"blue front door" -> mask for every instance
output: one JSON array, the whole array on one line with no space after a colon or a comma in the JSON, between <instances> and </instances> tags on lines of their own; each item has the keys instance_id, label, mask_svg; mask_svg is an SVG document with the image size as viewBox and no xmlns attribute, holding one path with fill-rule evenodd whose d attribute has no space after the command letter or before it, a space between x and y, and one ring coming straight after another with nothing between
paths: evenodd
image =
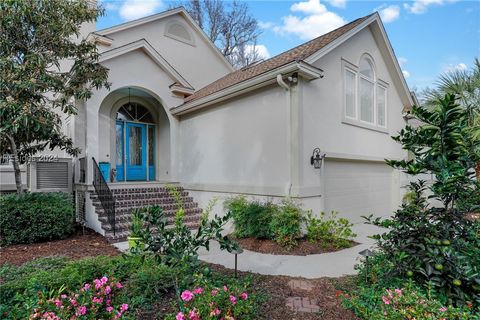
<instances>
[{"instance_id":1,"label":"blue front door","mask_svg":"<svg viewBox=\"0 0 480 320\"><path fill-rule=\"evenodd\" d=\"M126 170L126 180L147 180L147 141L146 124L142 124L126 122Z\"/></svg>"}]
</instances>

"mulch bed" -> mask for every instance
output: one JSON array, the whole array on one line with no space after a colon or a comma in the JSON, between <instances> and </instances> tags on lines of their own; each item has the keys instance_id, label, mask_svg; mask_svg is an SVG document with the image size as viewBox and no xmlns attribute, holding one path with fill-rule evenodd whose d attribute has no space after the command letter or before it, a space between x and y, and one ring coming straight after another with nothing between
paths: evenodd
<instances>
[{"instance_id":1,"label":"mulch bed","mask_svg":"<svg viewBox=\"0 0 480 320\"><path fill-rule=\"evenodd\" d=\"M279 320L315 320L319 319L324 320L359 320L354 313L349 310L344 309L341 305L340 291L335 288L334 284L348 282L348 277L331 279L333 278L306 279L297 277L279 276L271 276L245 272L239 272L239 277L251 276L255 291L263 293L267 296L267 300L261 305L258 314L258 319ZM306 297L315 300L321 311L315 313L301 312L295 312L286 306L287 297L296 297L297 296ZM312 286L312 290L309 291L297 289L292 289L288 284L290 280L299 279L306 281ZM214 271L222 273L233 277L234 271L215 264L209 264L209 267Z\"/></svg>"},{"instance_id":2,"label":"mulch bed","mask_svg":"<svg viewBox=\"0 0 480 320\"><path fill-rule=\"evenodd\" d=\"M104 237L90 229L85 228L85 235L80 227L72 236L66 239L32 244L22 244L12 245L0 248L0 265L7 264L16 265L20 265L26 262L42 257L66 256L73 260L80 259L86 257L104 255L113 256L121 254L115 247L108 243Z\"/></svg>"},{"instance_id":3,"label":"mulch bed","mask_svg":"<svg viewBox=\"0 0 480 320\"><path fill-rule=\"evenodd\" d=\"M334 247L331 243L325 243L321 244L317 243L312 243L303 238L298 240L298 244L296 247L289 249L281 246L273 240L250 238L235 239L240 245L244 249L256 252L277 255L294 255L303 256L313 254L318 254L338 251L345 248L338 248ZM352 247L359 244L353 241L350 241L350 247Z\"/></svg>"}]
</instances>

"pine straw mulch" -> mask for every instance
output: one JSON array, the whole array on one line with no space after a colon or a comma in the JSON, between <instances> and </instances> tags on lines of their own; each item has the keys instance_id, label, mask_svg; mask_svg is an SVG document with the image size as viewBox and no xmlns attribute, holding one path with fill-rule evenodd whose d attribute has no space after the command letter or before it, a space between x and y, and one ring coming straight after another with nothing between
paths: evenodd
<instances>
[{"instance_id":1,"label":"pine straw mulch","mask_svg":"<svg viewBox=\"0 0 480 320\"><path fill-rule=\"evenodd\" d=\"M238 242L243 249L261 253L277 255L293 255L302 256L314 254L319 254L333 252L345 249L336 247L331 243L312 243L304 238L299 239L297 246L290 248L283 247L273 240L250 238L243 238L241 239L230 236ZM359 244L353 241L349 241L349 248Z\"/></svg>"},{"instance_id":2,"label":"pine straw mulch","mask_svg":"<svg viewBox=\"0 0 480 320\"><path fill-rule=\"evenodd\" d=\"M104 237L90 229L85 228L85 234L81 228L77 228L75 234L66 239L50 241L46 242L29 244L19 244L6 246L0 248L0 266L7 263L13 265L19 265L43 257L67 257L73 260L76 260L87 257L103 255L112 256L121 254L115 247L108 243Z\"/></svg>"}]
</instances>

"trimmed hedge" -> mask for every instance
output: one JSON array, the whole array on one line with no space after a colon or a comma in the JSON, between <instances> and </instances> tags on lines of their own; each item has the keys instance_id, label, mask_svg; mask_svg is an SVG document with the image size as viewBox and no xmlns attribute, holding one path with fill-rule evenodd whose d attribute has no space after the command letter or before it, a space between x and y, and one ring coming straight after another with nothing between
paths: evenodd
<instances>
[{"instance_id":1,"label":"trimmed hedge","mask_svg":"<svg viewBox=\"0 0 480 320\"><path fill-rule=\"evenodd\" d=\"M75 217L72 200L70 195L63 193L26 193L21 195L13 194L4 195L0 197L0 243L4 245L20 243L32 243L65 238L73 233Z\"/></svg>"}]
</instances>

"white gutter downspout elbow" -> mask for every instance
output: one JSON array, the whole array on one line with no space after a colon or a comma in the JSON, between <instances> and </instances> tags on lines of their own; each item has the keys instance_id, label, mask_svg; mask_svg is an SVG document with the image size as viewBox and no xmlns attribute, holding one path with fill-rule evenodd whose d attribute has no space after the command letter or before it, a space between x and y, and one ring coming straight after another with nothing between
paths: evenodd
<instances>
[{"instance_id":1,"label":"white gutter downspout elbow","mask_svg":"<svg viewBox=\"0 0 480 320\"><path fill-rule=\"evenodd\" d=\"M283 80L282 74L278 74L276 78L276 80L279 86L280 86L286 90L290 90L290 88L288 84Z\"/></svg>"}]
</instances>

